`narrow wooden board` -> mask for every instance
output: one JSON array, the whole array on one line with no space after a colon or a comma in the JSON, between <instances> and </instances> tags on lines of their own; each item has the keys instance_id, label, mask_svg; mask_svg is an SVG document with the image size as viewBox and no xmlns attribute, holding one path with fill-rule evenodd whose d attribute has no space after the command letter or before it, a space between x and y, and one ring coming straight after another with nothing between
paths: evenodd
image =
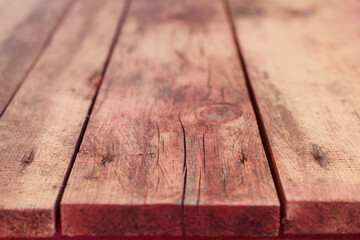
<instances>
[{"instance_id":1,"label":"narrow wooden board","mask_svg":"<svg viewBox=\"0 0 360 240\"><path fill-rule=\"evenodd\" d=\"M14 93L33 66L55 30L70 3L70 0L60 1L32 0L18 0L14 1L8 0L0 0L0 91L0 117Z\"/></svg>"},{"instance_id":2,"label":"narrow wooden board","mask_svg":"<svg viewBox=\"0 0 360 240\"><path fill-rule=\"evenodd\" d=\"M70 177L61 205L62 229L64 235L192 235L213 236L242 235L275 235L279 227L279 203L260 138L256 122L243 77L231 33L221 1L178 1L160 0L148 2L144 0L133 2L109 67Z\"/></svg>"},{"instance_id":3,"label":"narrow wooden board","mask_svg":"<svg viewBox=\"0 0 360 240\"><path fill-rule=\"evenodd\" d=\"M0 237L35 237L52 236L55 230L54 206L83 124L96 89L112 42L123 5L123 1L113 0L100 1L96 0L83 0L76 3L50 45L9 106L0 121Z\"/></svg>"},{"instance_id":4,"label":"narrow wooden board","mask_svg":"<svg viewBox=\"0 0 360 240\"><path fill-rule=\"evenodd\" d=\"M360 233L360 93L360 30L360 1L350 0L345 2L336 0L322 1L283 1L279 0L269 1L234 1L230 3L236 23L238 36L271 147L273 158L278 168L286 199L286 218L284 222L285 233Z\"/></svg>"}]
</instances>

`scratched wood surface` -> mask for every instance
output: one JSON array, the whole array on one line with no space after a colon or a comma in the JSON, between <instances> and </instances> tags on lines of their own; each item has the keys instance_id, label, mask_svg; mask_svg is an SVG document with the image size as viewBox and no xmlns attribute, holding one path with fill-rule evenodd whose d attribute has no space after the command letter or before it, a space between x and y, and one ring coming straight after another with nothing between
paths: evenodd
<instances>
[{"instance_id":1,"label":"scratched wood surface","mask_svg":"<svg viewBox=\"0 0 360 240\"><path fill-rule=\"evenodd\" d=\"M92 114L79 152L61 203L62 230L65 235L191 235L212 236L241 235L276 235L279 227L279 204L260 138L231 33L221 1L177 1L159 0L149 1L133 1Z\"/></svg>"},{"instance_id":2,"label":"scratched wood surface","mask_svg":"<svg viewBox=\"0 0 360 240\"><path fill-rule=\"evenodd\" d=\"M50 236L55 232L54 218L55 204L61 185L94 94L115 33L118 20L122 9L123 1L111 0L104 1L90 0L84 0L75 2L65 21L36 66L24 83L0 120L0 237L37 237Z\"/></svg>"},{"instance_id":3,"label":"scratched wood surface","mask_svg":"<svg viewBox=\"0 0 360 240\"><path fill-rule=\"evenodd\" d=\"M236 24L238 36L265 127L286 197L286 218L284 222L285 233L360 233L360 93L360 30L360 1L350 0L345 2L333 0L329 1L287 1L283 0L265 1L234 1L230 3Z\"/></svg>"},{"instance_id":4,"label":"scratched wood surface","mask_svg":"<svg viewBox=\"0 0 360 240\"><path fill-rule=\"evenodd\" d=\"M46 46L48 41L62 17L70 2L69 0L61 1L27 0L18 0L14 1L2 0L0 2L0 92L0 117L5 108L16 90L36 61L42 50Z\"/></svg>"}]
</instances>

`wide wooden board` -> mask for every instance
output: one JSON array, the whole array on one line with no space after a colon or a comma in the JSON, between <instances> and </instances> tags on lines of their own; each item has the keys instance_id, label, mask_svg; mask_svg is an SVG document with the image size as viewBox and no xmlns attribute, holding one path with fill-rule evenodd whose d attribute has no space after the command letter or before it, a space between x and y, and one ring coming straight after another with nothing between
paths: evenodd
<instances>
[{"instance_id":1,"label":"wide wooden board","mask_svg":"<svg viewBox=\"0 0 360 240\"><path fill-rule=\"evenodd\" d=\"M37 61L42 52L47 45L69 6L70 6L71 0L57 1L35 0L1 0L0 3L0 91L0 116L1 116L16 90Z\"/></svg>"},{"instance_id":2,"label":"wide wooden board","mask_svg":"<svg viewBox=\"0 0 360 240\"><path fill-rule=\"evenodd\" d=\"M285 233L360 233L360 93L360 2L353 0L346 1L328 0L314 1L310 0L298 1L275 0L271 1L241 1L232 0L231 7L236 24L237 33L272 151L273 159L276 163L285 195L286 216L284 227Z\"/></svg>"},{"instance_id":3,"label":"wide wooden board","mask_svg":"<svg viewBox=\"0 0 360 240\"><path fill-rule=\"evenodd\" d=\"M33 70L24 83L0 120L0 237L40 237L53 235L55 228L55 204L68 166L94 94L114 36L123 5L123 1L113 0L100 1L94 0L82 0L76 2L65 21Z\"/></svg>"},{"instance_id":4,"label":"wide wooden board","mask_svg":"<svg viewBox=\"0 0 360 240\"><path fill-rule=\"evenodd\" d=\"M221 1L179 1L159 0L155 1L135 0L132 4L98 97L61 203L62 230L65 235L192 235L213 236L240 235L275 235L279 227L279 203L260 138L255 118L224 9Z\"/></svg>"}]
</instances>

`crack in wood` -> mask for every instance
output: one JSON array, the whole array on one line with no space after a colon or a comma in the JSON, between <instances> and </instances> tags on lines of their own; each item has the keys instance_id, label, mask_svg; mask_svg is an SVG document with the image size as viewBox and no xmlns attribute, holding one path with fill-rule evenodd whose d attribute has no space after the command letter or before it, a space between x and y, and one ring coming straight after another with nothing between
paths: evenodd
<instances>
[{"instance_id":1,"label":"crack in wood","mask_svg":"<svg viewBox=\"0 0 360 240\"><path fill-rule=\"evenodd\" d=\"M225 102L225 97L224 88L221 88L221 96L222 102L226 103Z\"/></svg>"},{"instance_id":2,"label":"crack in wood","mask_svg":"<svg viewBox=\"0 0 360 240\"><path fill-rule=\"evenodd\" d=\"M208 70L207 80L207 84L206 86L208 90L206 96L202 99L204 100L209 98L212 88L211 82L212 80L212 70L211 63L209 60L208 65L208 67L207 72Z\"/></svg>"},{"instance_id":3,"label":"crack in wood","mask_svg":"<svg viewBox=\"0 0 360 240\"><path fill-rule=\"evenodd\" d=\"M183 159L184 163L183 168L183 187L181 203L181 221L182 235L185 236L185 231L184 212L184 205L186 188L187 172L187 165L186 142L186 135L184 126L181 120L180 114L178 114L178 120L181 126L183 135L183 147L184 145Z\"/></svg>"},{"instance_id":4,"label":"crack in wood","mask_svg":"<svg viewBox=\"0 0 360 240\"><path fill-rule=\"evenodd\" d=\"M158 139L157 150L157 155L156 166L158 166L159 162L159 158L160 152L159 147L160 149L160 130L157 122L156 121L157 135Z\"/></svg>"},{"instance_id":5,"label":"crack in wood","mask_svg":"<svg viewBox=\"0 0 360 240\"><path fill-rule=\"evenodd\" d=\"M183 137L184 153L183 152L184 156L184 160L183 171L184 172L187 166L186 149L186 136L185 129L180 117L180 114L178 114L178 119L180 123L182 129Z\"/></svg>"},{"instance_id":6,"label":"crack in wood","mask_svg":"<svg viewBox=\"0 0 360 240\"><path fill-rule=\"evenodd\" d=\"M203 147L202 145L203 151L203 166L205 172L206 162L206 156L205 152L206 154L205 143L205 133L203 133L202 139Z\"/></svg>"},{"instance_id":7,"label":"crack in wood","mask_svg":"<svg viewBox=\"0 0 360 240\"><path fill-rule=\"evenodd\" d=\"M201 189L201 170L200 168L199 175L198 188L197 199L196 203L197 205L197 209L200 209L198 208L199 206L200 201Z\"/></svg>"},{"instance_id":8,"label":"crack in wood","mask_svg":"<svg viewBox=\"0 0 360 240\"><path fill-rule=\"evenodd\" d=\"M241 149L239 161L243 164L244 164L247 159L247 158L243 150L243 145L241 145Z\"/></svg>"},{"instance_id":9,"label":"crack in wood","mask_svg":"<svg viewBox=\"0 0 360 240\"><path fill-rule=\"evenodd\" d=\"M35 153L35 151L32 147L32 149L24 154L20 164L20 172L22 172L26 166L32 163L34 159Z\"/></svg>"}]
</instances>

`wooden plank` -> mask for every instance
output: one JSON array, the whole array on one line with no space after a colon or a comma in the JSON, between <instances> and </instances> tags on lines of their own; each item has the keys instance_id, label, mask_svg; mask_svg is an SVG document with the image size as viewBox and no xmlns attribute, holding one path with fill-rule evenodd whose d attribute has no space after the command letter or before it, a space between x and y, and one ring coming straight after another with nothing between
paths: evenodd
<instances>
[{"instance_id":1,"label":"wooden plank","mask_svg":"<svg viewBox=\"0 0 360 240\"><path fill-rule=\"evenodd\" d=\"M213 236L240 235L275 235L279 226L279 204L259 135L254 115L236 53L231 33L221 1L177 1L159 0L155 1L134 1L131 7L97 100L61 204L62 230L65 235L192 235Z\"/></svg>"},{"instance_id":2,"label":"wooden plank","mask_svg":"<svg viewBox=\"0 0 360 240\"><path fill-rule=\"evenodd\" d=\"M270 2L257 0L253 1L234 1L230 3L236 24L239 39L259 107L286 197L286 216L284 227L285 233L360 233L360 147L360 115L360 69L358 64L360 60L360 13L360 2L351 0L344 2L334 0L324 1L287 1L275 0Z\"/></svg>"},{"instance_id":3,"label":"wooden plank","mask_svg":"<svg viewBox=\"0 0 360 240\"><path fill-rule=\"evenodd\" d=\"M76 2L63 25L54 38L52 42L7 109L0 122L0 237L35 237L52 236L55 230L54 219L55 204L68 166L94 94L114 36L124 1L112 0L101 1L93 0L84 0Z\"/></svg>"},{"instance_id":4,"label":"wooden plank","mask_svg":"<svg viewBox=\"0 0 360 240\"><path fill-rule=\"evenodd\" d=\"M15 1L7 0L1 0L0 3L0 90L0 117L8 104L14 93L33 66L52 35L56 27L59 23L70 3L70 0L60 1L32 0L19 0Z\"/></svg>"}]
</instances>

